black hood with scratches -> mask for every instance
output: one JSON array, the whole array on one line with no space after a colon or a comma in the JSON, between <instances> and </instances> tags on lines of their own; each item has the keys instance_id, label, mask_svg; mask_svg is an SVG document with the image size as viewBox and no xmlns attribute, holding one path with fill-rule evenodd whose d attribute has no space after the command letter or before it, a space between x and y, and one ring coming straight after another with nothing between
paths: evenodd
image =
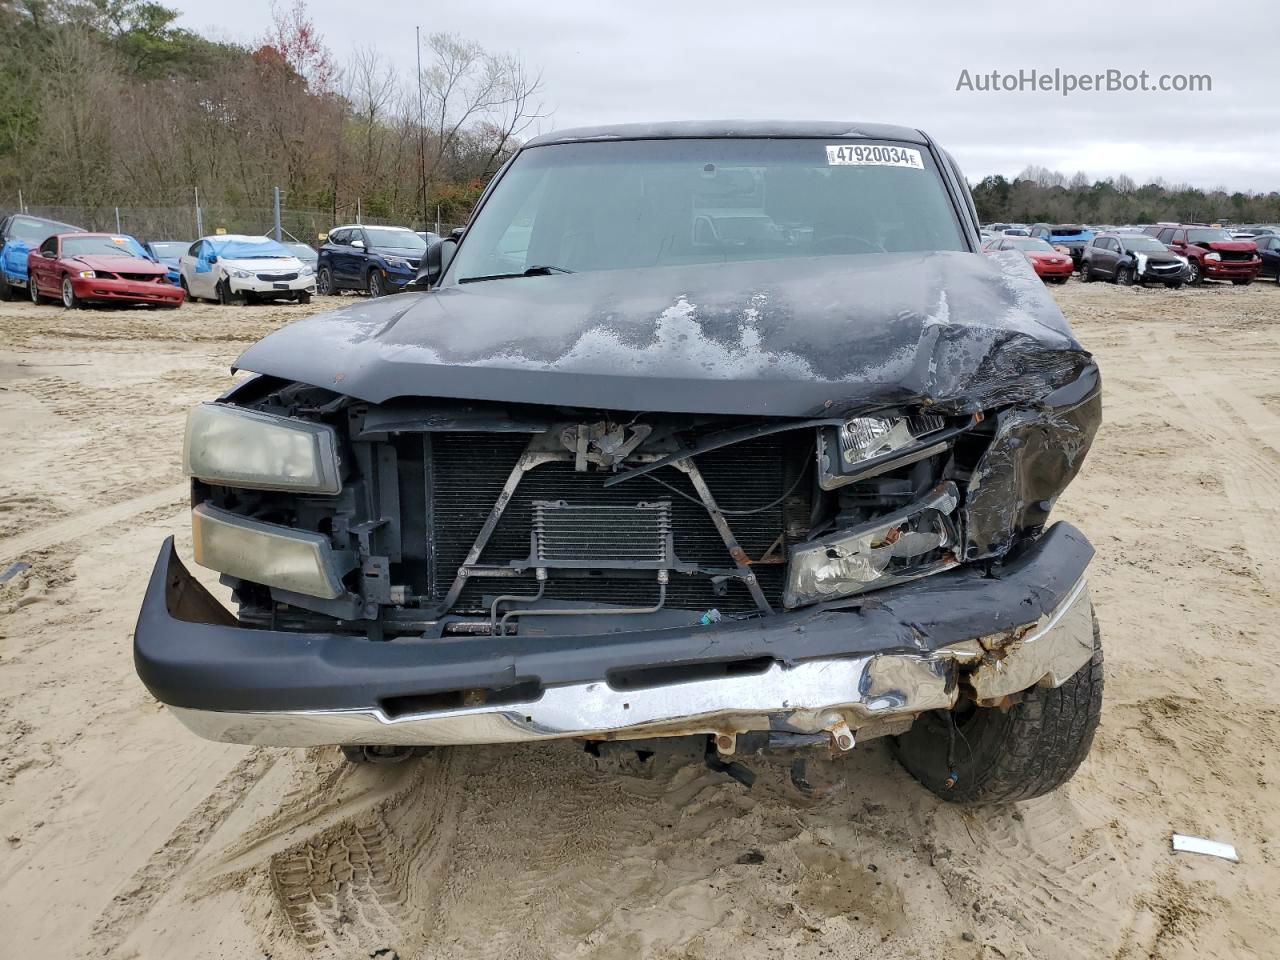
<instances>
[{"instance_id":1,"label":"black hood with scratches","mask_svg":"<svg viewBox=\"0 0 1280 960\"><path fill-rule=\"evenodd\" d=\"M235 367L320 387L374 403L397 397L457 398L628 410L792 417L922 403L949 412L969 412L1036 400L1079 375L1090 361L1054 302L1021 255L936 252L750 261L492 280L367 301L290 325L247 349Z\"/></svg>"}]
</instances>

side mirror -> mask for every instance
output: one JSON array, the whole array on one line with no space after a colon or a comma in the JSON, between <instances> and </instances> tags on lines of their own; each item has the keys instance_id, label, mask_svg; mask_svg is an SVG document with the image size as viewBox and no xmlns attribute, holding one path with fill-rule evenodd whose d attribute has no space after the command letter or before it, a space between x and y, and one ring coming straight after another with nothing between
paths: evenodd
<instances>
[{"instance_id":1,"label":"side mirror","mask_svg":"<svg viewBox=\"0 0 1280 960\"><path fill-rule=\"evenodd\" d=\"M218 255L211 255L207 258L207 262L212 265L218 262Z\"/></svg>"},{"instance_id":2,"label":"side mirror","mask_svg":"<svg viewBox=\"0 0 1280 960\"><path fill-rule=\"evenodd\" d=\"M360 249L364 249L365 245L364 241L360 239L355 239L351 241L351 246Z\"/></svg>"},{"instance_id":3,"label":"side mirror","mask_svg":"<svg viewBox=\"0 0 1280 960\"><path fill-rule=\"evenodd\" d=\"M42 254L43 257L50 259L56 259L57 255L54 251L50 250L51 251L44 251Z\"/></svg>"},{"instance_id":4,"label":"side mirror","mask_svg":"<svg viewBox=\"0 0 1280 960\"><path fill-rule=\"evenodd\" d=\"M434 286L438 283L451 262L458 246L457 240L451 236L431 243L427 247L418 272L412 284L415 289L423 289Z\"/></svg>"}]
</instances>

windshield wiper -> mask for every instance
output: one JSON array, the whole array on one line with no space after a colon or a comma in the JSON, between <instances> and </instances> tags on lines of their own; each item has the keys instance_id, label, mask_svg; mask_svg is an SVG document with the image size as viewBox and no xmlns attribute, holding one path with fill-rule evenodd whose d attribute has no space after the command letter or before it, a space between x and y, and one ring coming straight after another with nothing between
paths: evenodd
<instances>
[{"instance_id":1,"label":"windshield wiper","mask_svg":"<svg viewBox=\"0 0 1280 960\"><path fill-rule=\"evenodd\" d=\"M549 265L533 265L521 272L469 277L459 279L458 283L465 283L533 276L543 276L555 274L571 274L575 271L561 267Z\"/></svg>"}]
</instances>

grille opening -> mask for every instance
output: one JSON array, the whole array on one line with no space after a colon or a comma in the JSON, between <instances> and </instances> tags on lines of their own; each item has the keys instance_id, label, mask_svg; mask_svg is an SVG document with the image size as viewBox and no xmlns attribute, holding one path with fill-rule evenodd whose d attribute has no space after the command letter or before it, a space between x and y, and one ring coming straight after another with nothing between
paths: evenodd
<instances>
[{"instance_id":1,"label":"grille opening","mask_svg":"<svg viewBox=\"0 0 1280 960\"><path fill-rule=\"evenodd\" d=\"M383 711L390 718L482 706L497 706L534 701L540 699L544 689L538 680L529 680L499 688L473 688L438 692L426 694L414 694L384 698L379 702Z\"/></svg>"},{"instance_id":2,"label":"grille opening","mask_svg":"<svg viewBox=\"0 0 1280 960\"><path fill-rule=\"evenodd\" d=\"M535 500L633 508L639 503L669 500L674 552L679 559L719 570L733 565L721 538L704 508L643 477L607 488L602 483L610 474L600 471L576 472L571 462L540 465L525 475L481 557L481 564L502 564L529 558ZM441 600L528 441L527 435L487 433L438 434L432 438L426 489L432 535L430 596ZM799 431L741 443L697 457L699 468L721 506L730 510L755 508L779 496L812 454L812 433ZM652 604L652 578L628 578L629 571L609 570L584 578L568 577L559 569L547 584L546 598L628 606ZM672 576L666 603L668 608L744 614L758 609L745 586L735 578L718 585L707 575ZM747 556L759 560L784 532L791 543L792 516L808 517L810 490L803 482L789 501L764 511L728 519ZM780 605L785 569L782 563L756 565L754 571L765 594L775 606ZM474 581L465 587L452 613L488 613L481 596L492 586ZM658 476L695 500L696 492L685 476L670 468L661 470ZM402 505L412 497L402 493Z\"/></svg>"},{"instance_id":3,"label":"grille opening","mask_svg":"<svg viewBox=\"0 0 1280 960\"><path fill-rule=\"evenodd\" d=\"M618 691L632 691L709 679L721 679L762 674L768 671L775 661L770 657L759 657L751 659L613 670L607 673L606 680L611 688Z\"/></svg>"}]
</instances>

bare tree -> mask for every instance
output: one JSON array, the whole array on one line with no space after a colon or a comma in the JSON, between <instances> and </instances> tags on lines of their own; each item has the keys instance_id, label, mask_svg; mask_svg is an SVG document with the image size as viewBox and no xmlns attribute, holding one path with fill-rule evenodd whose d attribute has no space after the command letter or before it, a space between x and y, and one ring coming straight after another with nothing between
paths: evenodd
<instances>
[{"instance_id":1,"label":"bare tree","mask_svg":"<svg viewBox=\"0 0 1280 960\"><path fill-rule=\"evenodd\" d=\"M477 43L446 33L434 33L427 40L431 62L419 79L429 111L428 119L432 148L428 156L427 187L448 173L448 166L456 151L464 130L481 130L490 141L483 173L490 174L497 160L518 136L538 119L547 115L539 98L543 86L541 73L533 74L515 56L488 53Z\"/></svg>"}]
</instances>

